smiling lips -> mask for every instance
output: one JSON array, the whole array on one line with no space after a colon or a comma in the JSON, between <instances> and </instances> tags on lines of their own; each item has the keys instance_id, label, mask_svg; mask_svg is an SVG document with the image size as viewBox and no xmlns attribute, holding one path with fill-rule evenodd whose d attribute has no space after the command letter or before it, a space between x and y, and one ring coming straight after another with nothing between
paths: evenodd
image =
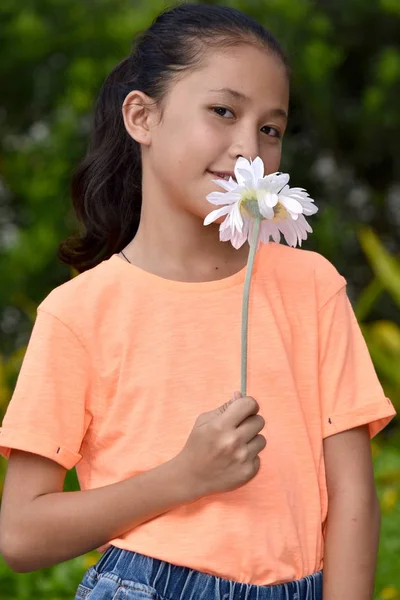
<instances>
[{"instance_id":1,"label":"smiling lips","mask_svg":"<svg viewBox=\"0 0 400 600\"><path fill-rule=\"evenodd\" d=\"M212 174L218 177L219 178L224 179L228 181L231 176L236 182L236 178L234 173L232 172L216 172L208 171Z\"/></svg>"}]
</instances>

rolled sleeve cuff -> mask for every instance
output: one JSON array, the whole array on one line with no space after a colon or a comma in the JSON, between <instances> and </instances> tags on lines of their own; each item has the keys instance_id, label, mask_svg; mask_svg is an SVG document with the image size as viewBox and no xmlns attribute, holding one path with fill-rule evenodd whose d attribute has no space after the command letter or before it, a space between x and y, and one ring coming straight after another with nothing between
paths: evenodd
<instances>
[{"instance_id":1,"label":"rolled sleeve cuff","mask_svg":"<svg viewBox=\"0 0 400 600\"><path fill-rule=\"evenodd\" d=\"M50 439L37 434L16 432L5 428L0 428L0 455L7 459L10 458L11 449L16 449L40 455L50 459L56 462L68 470L73 468L82 458L80 454L72 451L61 444Z\"/></svg>"},{"instance_id":2,"label":"rolled sleeve cuff","mask_svg":"<svg viewBox=\"0 0 400 600\"><path fill-rule=\"evenodd\" d=\"M369 434L371 439L377 435L397 414L389 398L385 398L383 404L381 400L374 403L364 405L342 414L337 414L327 415L324 421L322 429L322 437L325 438L337 433L360 426L367 424L369 425Z\"/></svg>"}]
</instances>

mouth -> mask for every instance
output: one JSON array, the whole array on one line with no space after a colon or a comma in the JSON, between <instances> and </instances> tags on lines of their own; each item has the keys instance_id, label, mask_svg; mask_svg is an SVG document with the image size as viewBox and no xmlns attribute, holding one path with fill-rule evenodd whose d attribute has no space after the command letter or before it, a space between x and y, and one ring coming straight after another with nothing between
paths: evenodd
<instances>
[{"instance_id":1,"label":"mouth","mask_svg":"<svg viewBox=\"0 0 400 600\"><path fill-rule=\"evenodd\" d=\"M227 181L229 181L230 177L236 182L236 178L234 174L235 173L227 172L216 172L208 171L208 172L218 179L223 179Z\"/></svg>"}]
</instances>

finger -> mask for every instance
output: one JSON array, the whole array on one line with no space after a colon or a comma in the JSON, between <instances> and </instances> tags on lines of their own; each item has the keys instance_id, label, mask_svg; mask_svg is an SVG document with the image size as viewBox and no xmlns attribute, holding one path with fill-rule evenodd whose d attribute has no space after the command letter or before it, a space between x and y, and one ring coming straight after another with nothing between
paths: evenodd
<instances>
[{"instance_id":1,"label":"finger","mask_svg":"<svg viewBox=\"0 0 400 600\"><path fill-rule=\"evenodd\" d=\"M240 435L243 442L248 443L258 434L263 430L265 425L265 421L261 415L257 414L258 415L252 415L244 420L238 427L238 431Z\"/></svg>"},{"instance_id":2,"label":"finger","mask_svg":"<svg viewBox=\"0 0 400 600\"><path fill-rule=\"evenodd\" d=\"M255 437L247 444L248 448L249 455L253 457L257 456L259 452L260 452L266 447L267 443L267 441L265 437L261 435L258 435Z\"/></svg>"},{"instance_id":3,"label":"finger","mask_svg":"<svg viewBox=\"0 0 400 600\"><path fill-rule=\"evenodd\" d=\"M251 397L242 397L235 401L230 403L226 411L219 417L224 420L223 426L230 428L237 428L243 420L259 411L259 406L256 400Z\"/></svg>"}]
</instances>

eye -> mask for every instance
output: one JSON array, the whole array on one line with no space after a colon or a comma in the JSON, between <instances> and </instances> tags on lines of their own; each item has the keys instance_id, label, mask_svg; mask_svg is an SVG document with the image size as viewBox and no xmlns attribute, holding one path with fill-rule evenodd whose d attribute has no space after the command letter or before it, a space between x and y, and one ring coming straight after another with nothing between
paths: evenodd
<instances>
[{"instance_id":1,"label":"eye","mask_svg":"<svg viewBox=\"0 0 400 600\"><path fill-rule=\"evenodd\" d=\"M276 133L271 137L281 138L281 134L279 130L273 127L266 126L261 129L268 129L273 131Z\"/></svg>"},{"instance_id":2,"label":"eye","mask_svg":"<svg viewBox=\"0 0 400 600\"><path fill-rule=\"evenodd\" d=\"M211 110L215 111L215 113L222 117L224 116L221 112L229 112L234 116L234 114L231 110L221 106L217 106L219 107L212 107ZM271 137L281 138L281 134L279 130L273 127L267 126L265 126L261 129L269 129L276 133ZM222 111L220 112L216 112L218 111Z\"/></svg>"},{"instance_id":3,"label":"eye","mask_svg":"<svg viewBox=\"0 0 400 600\"><path fill-rule=\"evenodd\" d=\"M231 110L221 106L222 107L213 107L212 110L215 111L227 111L231 113L233 116L233 112ZM222 117L223 115L217 112L215 113Z\"/></svg>"}]
</instances>

